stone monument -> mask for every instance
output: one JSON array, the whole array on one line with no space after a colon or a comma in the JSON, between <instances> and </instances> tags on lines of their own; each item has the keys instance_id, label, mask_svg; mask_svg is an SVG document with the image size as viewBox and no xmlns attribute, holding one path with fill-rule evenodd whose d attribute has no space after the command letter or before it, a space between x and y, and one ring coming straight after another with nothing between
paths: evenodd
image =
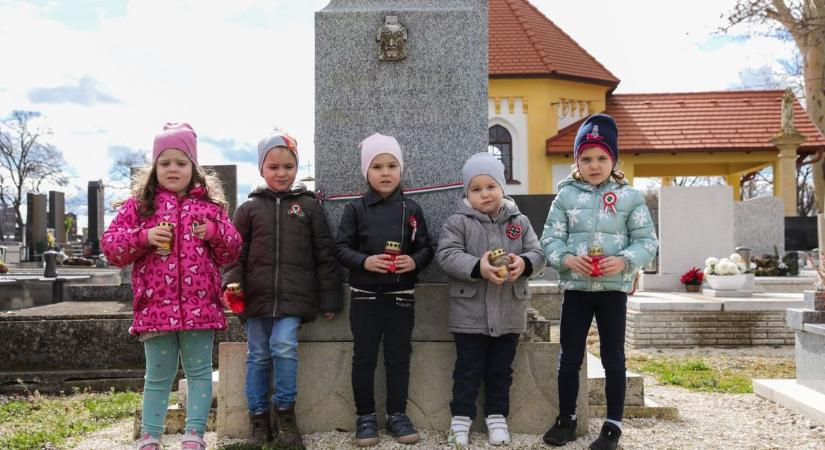
<instances>
[{"instance_id":1,"label":"stone monument","mask_svg":"<svg viewBox=\"0 0 825 450\"><path fill-rule=\"evenodd\" d=\"M39 261L42 254L46 249L47 245L47 236L46 232L47 224L47 198L45 194L30 193L27 193L27 218L25 226L26 258L27 261Z\"/></svg>"},{"instance_id":2,"label":"stone monument","mask_svg":"<svg viewBox=\"0 0 825 450\"><path fill-rule=\"evenodd\" d=\"M57 244L65 244L67 241L67 235L65 225L65 193L58 191L49 191L48 196L48 201L49 205L48 210L48 228L54 229L54 237Z\"/></svg>"},{"instance_id":3,"label":"stone monument","mask_svg":"<svg viewBox=\"0 0 825 450\"><path fill-rule=\"evenodd\" d=\"M470 155L487 149L487 2L483 0L357 0L333 0L316 15L316 125L315 134L317 183L332 230L336 233L345 203L367 189L360 171L359 141L376 132L396 137L402 147L405 165L401 185L425 212L429 230L435 241L442 224L461 199L461 166ZM303 432L328 431L336 429L355 430L355 408L351 386L352 339L348 319L349 288L343 286L344 311L331 322L317 321L302 328L299 338L298 425ZM407 413L420 429L448 430L455 347L447 327L449 303L445 276L434 261L419 277ZM519 433L544 433L557 413L556 367L560 345L550 342L550 326L546 320L530 321L514 363L514 382L511 392L510 430ZM219 386L217 428L219 437L245 437L249 429L243 386L245 343L222 343L219 349ZM580 432L586 431L588 412L585 368L581 373L578 406ZM384 368L379 360L375 380L376 406L382 423L385 403ZM483 429L483 417L478 416L474 427Z\"/></svg>"},{"instance_id":4,"label":"stone monument","mask_svg":"<svg viewBox=\"0 0 825 450\"><path fill-rule=\"evenodd\" d=\"M104 183L100 181L90 181L88 185L88 235L86 239L91 244L92 256L96 256L100 254L100 239L105 230L104 215Z\"/></svg>"}]
</instances>

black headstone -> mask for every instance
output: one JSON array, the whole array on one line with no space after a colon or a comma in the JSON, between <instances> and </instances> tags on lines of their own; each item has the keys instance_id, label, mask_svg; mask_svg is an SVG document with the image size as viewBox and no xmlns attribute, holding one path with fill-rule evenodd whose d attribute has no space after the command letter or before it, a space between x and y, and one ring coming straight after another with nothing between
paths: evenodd
<instances>
[{"instance_id":1,"label":"black headstone","mask_svg":"<svg viewBox=\"0 0 825 450\"><path fill-rule=\"evenodd\" d=\"M100 238L104 231L104 185L102 181L90 181L88 185L88 240L91 245L93 257L99 255L100 251Z\"/></svg>"},{"instance_id":2,"label":"black headstone","mask_svg":"<svg viewBox=\"0 0 825 450\"><path fill-rule=\"evenodd\" d=\"M47 247L47 238L46 234L47 222L47 216L46 211L47 199L45 194L27 193L27 218L25 226L25 231L27 255L26 261L38 261Z\"/></svg>"}]
</instances>

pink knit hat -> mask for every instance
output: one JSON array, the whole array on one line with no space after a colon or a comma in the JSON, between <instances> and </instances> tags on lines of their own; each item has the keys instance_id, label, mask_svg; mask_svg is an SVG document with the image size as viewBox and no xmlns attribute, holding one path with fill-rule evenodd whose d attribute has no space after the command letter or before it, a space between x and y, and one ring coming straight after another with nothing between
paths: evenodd
<instances>
[{"instance_id":1,"label":"pink knit hat","mask_svg":"<svg viewBox=\"0 0 825 450\"><path fill-rule=\"evenodd\" d=\"M197 137L191 126L187 123L166 123L163 128L164 131L155 136L152 155L154 163L164 150L171 149L178 149L185 153L194 164L198 164L197 157Z\"/></svg>"},{"instance_id":2,"label":"pink knit hat","mask_svg":"<svg viewBox=\"0 0 825 450\"><path fill-rule=\"evenodd\" d=\"M364 178L367 179L367 171L373 159L380 154L386 153L395 157L402 171L404 165L402 151L398 141L393 137L376 133L364 139L359 145L361 153L361 168Z\"/></svg>"}]
</instances>

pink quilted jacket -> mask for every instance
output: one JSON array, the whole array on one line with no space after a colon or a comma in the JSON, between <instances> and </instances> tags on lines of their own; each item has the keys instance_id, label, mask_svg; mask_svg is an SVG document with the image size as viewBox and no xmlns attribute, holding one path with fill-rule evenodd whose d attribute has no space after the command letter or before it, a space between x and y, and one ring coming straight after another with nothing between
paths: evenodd
<instances>
[{"instance_id":1,"label":"pink quilted jacket","mask_svg":"<svg viewBox=\"0 0 825 450\"><path fill-rule=\"evenodd\" d=\"M148 218L139 215L137 199L132 198L122 205L117 215L101 239L102 250L112 264L121 267L134 263L132 278L134 320L129 333L136 334L149 331L174 331L200 329L224 329L226 324L222 305L219 299L221 292L220 266L236 261L243 241L223 208L206 200L204 188L193 188L186 196L180 197L159 186L156 193L156 213ZM148 242L148 231L162 221L175 224L172 253L167 256L159 256ZM207 223L206 237L203 241L191 233L192 222Z\"/></svg>"}]
</instances>

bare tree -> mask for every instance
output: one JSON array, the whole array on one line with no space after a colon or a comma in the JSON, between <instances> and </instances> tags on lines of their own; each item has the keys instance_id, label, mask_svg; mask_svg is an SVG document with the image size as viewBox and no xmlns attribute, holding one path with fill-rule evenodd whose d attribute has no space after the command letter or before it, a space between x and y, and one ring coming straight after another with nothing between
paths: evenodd
<instances>
[{"instance_id":1,"label":"bare tree","mask_svg":"<svg viewBox=\"0 0 825 450\"><path fill-rule=\"evenodd\" d=\"M825 0L739 0L727 17L729 24L728 28L741 24L767 25L780 35L789 35L798 47L801 58L806 110L811 119L821 132L825 135ZM822 162L813 166L813 178L817 210L825 212L825 169Z\"/></svg>"},{"instance_id":2,"label":"bare tree","mask_svg":"<svg viewBox=\"0 0 825 450\"><path fill-rule=\"evenodd\" d=\"M49 183L64 187L68 182L64 170L66 165L61 151L52 145L42 142L44 137L52 133L48 127L34 123L41 113L29 111L15 111L0 123L0 169L6 182L2 190L4 205L11 204L15 211L18 231L23 229L23 219L20 210L23 200L23 195L28 192L38 192L43 183Z\"/></svg>"},{"instance_id":3,"label":"bare tree","mask_svg":"<svg viewBox=\"0 0 825 450\"><path fill-rule=\"evenodd\" d=\"M813 164L798 166L797 173L797 214L800 216L811 216L817 213L815 202L812 176L813 174Z\"/></svg>"},{"instance_id":4,"label":"bare tree","mask_svg":"<svg viewBox=\"0 0 825 450\"><path fill-rule=\"evenodd\" d=\"M745 200L753 198L769 196L773 196L773 171L772 167L768 167L756 172L752 172L745 175L742 180L741 199Z\"/></svg>"},{"instance_id":5,"label":"bare tree","mask_svg":"<svg viewBox=\"0 0 825 450\"><path fill-rule=\"evenodd\" d=\"M129 189L131 185L132 168L141 167L150 163L146 152L139 150L133 150L125 147L114 150L110 149L110 154L114 160L112 165L109 171L110 181L106 186L115 189Z\"/></svg>"}]
</instances>

